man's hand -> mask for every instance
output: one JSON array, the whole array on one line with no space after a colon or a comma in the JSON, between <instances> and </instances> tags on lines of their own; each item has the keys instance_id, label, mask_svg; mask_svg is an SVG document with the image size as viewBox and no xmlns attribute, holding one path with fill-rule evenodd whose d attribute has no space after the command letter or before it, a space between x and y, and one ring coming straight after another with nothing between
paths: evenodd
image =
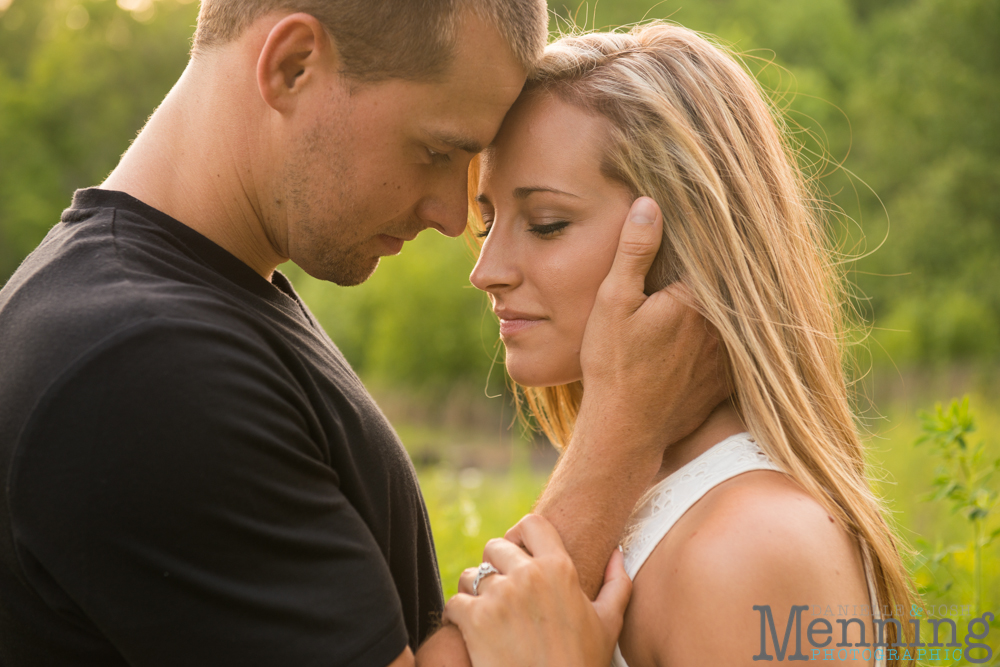
<instances>
[{"instance_id":1,"label":"man's hand","mask_svg":"<svg viewBox=\"0 0 1000 667\"><path fill-rule=\"evenodd\" d=\"M624 224L612 269L600 288L584 335L581 358L585 391L573 436L535 510L555 525L576 565L584 590L596 595L609 556L617 543L631 510L660 467L664 450L696 429L729 393L725 376L725 360L710 324L692 307L693 297L682 280L649 296L644 293L645 278L661 242L663 221L657 204L646 196L635 201Z\"/></svg>"},{"instance_id":2,"label":"man's hand","mask_svg":"<svg viewBox=\"0 0 1000 667\"><path fill-rule=\"evenodd\" d=\"M448 602L444 620L459 626L474 667L565 665L608 667L622 626L622 618L631 593L631 582L623 568L621 555L615 552L604 573L605 583L594 603L581 589L576 570L555 528L540 515L527 515L516 527L522 546L504 539L491 539L484 551L484 558L501 572L480 580L478 597L472 597L472 583L476 569L466 570L460 581L460 592Z\"/></svg>"},{"instance_id":3,"label":"man's hand","mask_svg":"<svg viewBox=\"0 0 1000 667\"><path fill-rule=\"evenodd\" d=\"M659 459L668 445L690 434L729 393L725 381L724 358L719 352L715 331L694 308L694 298L686 285L679 281L647 297L644 291L646 275L661 244L663 221L657 204L646 196L635 201L622 231L614 264L600 289L586 329L580 356L587 396L599 399L601 406L614 406L616 412L609 415L606 407L598 410L624 430L613 446L633 448L637 457Z\"/></svg>"}]
</instances>

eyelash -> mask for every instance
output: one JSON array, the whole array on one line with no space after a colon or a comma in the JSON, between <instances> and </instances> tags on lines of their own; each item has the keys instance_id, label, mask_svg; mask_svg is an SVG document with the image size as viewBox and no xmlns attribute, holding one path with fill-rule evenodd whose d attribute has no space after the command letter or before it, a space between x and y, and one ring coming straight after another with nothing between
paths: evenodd
<instances>
[{"instance_id":1,"label":"eyelash","mask_svg":"<svg viewBox=\"0 0 1000 667\"><path fill-rule=\"evenodd\" d=\"M540 237L546 238L555 234L569 225L569 221L556 221L551 223L529 226L529 231L530 231Z\"/></svg>"},{"instance_id":2,"label":"eyelash","mask_svg":"<svg viewBox=\"0 0 1000 667\"><path fill-rule=\"evenodd\" d=\"M426 150L431 160L432 164L447 164L451 162L451 156L449 153L439 152L427 147Z\"/></svg>"},{"instance_id":3,"label":"eyelash","mask_svg":"<svg viewBox=\"0 0 1000 667\"><path fill-rule=\"evenodd\" d=\"M550 237L563 229L569 225L570 221L556 221L556 222L538 225L533 225L529 226L529 231L542 238ZM488 225L484 230L476 232L477 238L484 238L488 236L492 225Z\"/></svg>"}]
</instances>

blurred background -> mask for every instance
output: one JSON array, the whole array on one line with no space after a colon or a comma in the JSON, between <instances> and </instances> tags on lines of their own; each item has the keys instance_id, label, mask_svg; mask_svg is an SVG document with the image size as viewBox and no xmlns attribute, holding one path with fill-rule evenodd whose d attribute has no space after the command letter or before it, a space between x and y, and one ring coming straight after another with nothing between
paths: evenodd
<instances>
[{"instance_id":1,"label":"blurred background","mask_svg":"<svg viewBox=\"0 0 1000 667\"><path fill-rule=\"evenodd\" d=\"M581 6L550 0L553 30L571 23L601 29L662 17L714 35L740 53L786 114L806 167L838 211L830 217L830 235L842 250L856 308L864 318L854 346L857 411L870 446L875 481L911 549L910 563L929 602L970 604L977 595L984 608L1000 612L997 545L991 542L996 482L990 477L1000 425L1000 110L1000 2L993 0L608 0ZM427 233L382 265L363 287L342 288L312 280L292 265L282 267L383 406L418 466L435 530L446 591L454 591L460 569L478 563L482 545L529 510L556 458L547 442L518 425L505 383L496 324L482 296L467 284L474 257L464 243ZM76 189L101 182L185 66L199 4L186 0L0 0L0 285L46 234ZM981 442L980 477L954 481L967 494L966 503L940 484L955 466L963 445L915 446L923 426L917 413L968 393L979 431L967 433L966 452Z\"/></svg>"}]
</instances>

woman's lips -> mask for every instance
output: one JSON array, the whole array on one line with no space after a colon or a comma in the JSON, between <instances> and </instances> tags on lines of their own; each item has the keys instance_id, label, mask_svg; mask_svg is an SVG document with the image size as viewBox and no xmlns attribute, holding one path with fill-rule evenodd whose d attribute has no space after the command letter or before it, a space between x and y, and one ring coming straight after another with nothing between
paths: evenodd
<instances>
[{"instance_id":1,"label":"woman's lips","mask_svg":"<svg viewBox=\"0 0 1000 667\"><path fill-rule=\"evenodd\" d=\"M500 318L500 333L502 337L509 337L524 331L530 329L543 322L545 320L538 319L514 318L508 319Z\"/></svg>"}]
</instances>

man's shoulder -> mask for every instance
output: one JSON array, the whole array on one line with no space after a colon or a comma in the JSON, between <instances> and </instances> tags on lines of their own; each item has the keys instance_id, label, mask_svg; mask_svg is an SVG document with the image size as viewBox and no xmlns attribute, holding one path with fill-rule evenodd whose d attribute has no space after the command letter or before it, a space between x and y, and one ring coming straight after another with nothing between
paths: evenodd
<instances>
[{"instance_id":1,"label":"man's shoulder","mask_svg":"<svg viewBox=\"0 0 1000 667\"><path fill-rule=\"evenodd\" d=\"M0 368L7 378L17 378L20 370L36 377L57 376L79 359L107 345L126 345L141 332L147 337L157 330L207 343L219 338L205 335L210 330L228 331L247 339L261 338L266 332L258 311L246 304L251 298L208 263L203 261L177 237L126 209L70 209L0 291L0 335L9 354L0 354ZM126 232L113 230L113 226L130 227Z\"/></svg>"},{"instance_id":2,"label":"man's shoulder","mask_svg":"<svg viewBox=\"0 0 1000 667\"><path fill-rule=\"evenodd\" d=\"M110 422L137 423L147 406L157 414L188 413L187 422L214 416L211 411L196 412L197 398L235 396L232 386L250 386L251 380L271 391L283 386L273 379L286 378L283 342L252 309L244 307L233 295L184 269L180 261L170 264L170 247L155 261L133 256L145 252L140 248L122 248L99 212L82 221L56 227L0 292L0 377L0 442L0 459L11 460L15 447L38 423L51 422L56 410L61 424L81 419L86 404ZM225 408L231 413L242 406L235 402Z\"/></svg>"}]
</instances>

